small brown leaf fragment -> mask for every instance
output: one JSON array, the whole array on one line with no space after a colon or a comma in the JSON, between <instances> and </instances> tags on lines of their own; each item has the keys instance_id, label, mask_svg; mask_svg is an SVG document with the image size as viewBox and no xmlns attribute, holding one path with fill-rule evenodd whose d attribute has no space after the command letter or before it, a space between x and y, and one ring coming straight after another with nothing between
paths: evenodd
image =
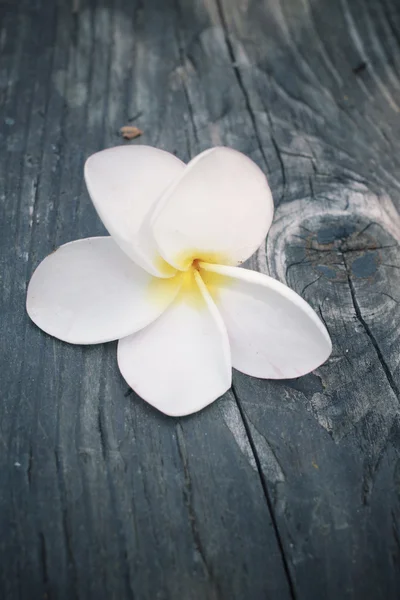
<instances>
[{"instance_id":1,"label":"small brown leaf fragment","mask_svg":"<svg viewBox=\"0 0 400 600\"><path fill-rule=\"evenodd\" d=\"M135 139L143 134L143 131L138 128L139 127L133 126L128 125L126 126L121 127L120 132L123 138L129 140Z\"/></svg>"}]
</instances>

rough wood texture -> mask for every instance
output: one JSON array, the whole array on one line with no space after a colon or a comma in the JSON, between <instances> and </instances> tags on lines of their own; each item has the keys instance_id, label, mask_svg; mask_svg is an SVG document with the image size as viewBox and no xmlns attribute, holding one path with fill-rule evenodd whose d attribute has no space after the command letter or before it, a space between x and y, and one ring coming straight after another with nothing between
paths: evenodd
<instances>
[{"instance_id":1,"label":"rough wood texture","mask_svg":"<svg viewBox=\"0 0 400 600\"><path fill-rule=\"evenodd\" d=\"M400 423L399 419L400 359L400 9L396 0L79 0L1 1L0 43L1 302L0 505L0 597L5 600L155 600L265 600L394 600L400 596ZM145 132L135 143L155 145L176 153L185 160L210 145L226 144L249 154L268 174L276 204L276 215L266 245L250 264L286 282L311 303L325 321L334 342L333 358L316 372L298 380L279 382L261 381L235 373L233 391L201 413L185 419L165 418L128 391L116 367L116 344L86 348L68 346L43 334L27 318L24 307L27 280L40 260L62 242L103 232L81 179L84 159L95 150L122 143L119 129L130 122Z\"/></svg>"}]
</instances>

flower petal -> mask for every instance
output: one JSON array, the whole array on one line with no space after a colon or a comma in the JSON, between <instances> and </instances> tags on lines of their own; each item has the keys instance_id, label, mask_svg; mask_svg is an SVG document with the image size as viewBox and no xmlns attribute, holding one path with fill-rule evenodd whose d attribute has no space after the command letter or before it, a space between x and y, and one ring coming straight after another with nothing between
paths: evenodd
<instances>
[{"instance_id":1,"label":"flower petal","mask_svg":"<svg viewBox=\"0 0 400 600\"><path fill-rule=\"evenodd\" d=\"M231 367L229 345L226 330L221 318L198 273L188 272L178 296L165 313L155 322L145 329L118 342L118 363L122 374L126 381L142 398L162 412L172 416L182 416L198 411L222 395L231 386Z\"/></svg>"},{"instance_id":2,"label":"flower petal","mask_svg":"<svg viewBox=\"0 0 400 600\"><path fill-rule=\"evenodd\" d=\"M158 205L154 215L153 232L160 251L166 261L177 268L185 270L195 258L211 263L238 264L249 258L262 242L271 224L273 213L273 203L271 193L265 176L256 164L244 155L230 148L218 147L204 152L191 161L183 173L168 190Z\"/></svg>"},{"instance_id":3,"label":"flower petal","mask_svg":"<svg viewBox=\"0 0 400 600\"><path fill-rule=\"evenodd\" d=\"M299 377L315 369L328 359L332 348L328 332L312 308L295 292L275 279L256 272L238 268L200 263L200 273L218 308L227 328L231 349L233 367L247 374L261 378L282 379Z\"/></svg>"},{"instance_id":4,"label":"flower petal","mask_svg":"<svg viewBox=\"0 0 400 600\"><path fill-rule=\"evenodd\" d=\"M27 311L31 319L45 332L69 343L82 344L93 344L118 339L144 327L158 317L175 297L181 284L181 276L170 279L161 279L153 277L139 267L124 254L111 237L93 237L72 242L62 246L42 261L34 273L29 284L27 295Z\"/></svg>"},{"instance_id":5,"label":"flower petal","mask_svg":"<svg viewBox=\"0 0 400 600\"><path fill-rule=\"evenodd\" d=\"M185 168L185 164L173 155L162 150L146 146L120 146L98 152L87 159L85 166L85 178L89 193L96 209L104 224L119 246L138 264L152 274L158 276L171 276L175 272L161 257L154 242L148 223L149 217L158 199L170 184Z\"/></svg>"}]
</instances>

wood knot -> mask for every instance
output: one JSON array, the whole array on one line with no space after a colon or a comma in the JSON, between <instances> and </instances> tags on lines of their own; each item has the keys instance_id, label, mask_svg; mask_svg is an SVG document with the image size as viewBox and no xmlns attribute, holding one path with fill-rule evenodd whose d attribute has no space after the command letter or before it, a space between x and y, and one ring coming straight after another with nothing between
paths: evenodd
<instances>
[{"instance_id":1,"label":"wood knot","mask_svg":"<svg viewBox=\"0 0 400 600\"><path fill-rule=\"evenodd\" d=\"M304 240L304 249L306 259L316 272L326 279L338 282L347 281L349 274L357 278L370 278L374 277L382 260L382 251L393 246L393 239L377 223L366 223L355 220L331 219L321 222L317 230L313 231L308 228L304 230L307 235L302 236Z\"/></svg>"}]
</instances>

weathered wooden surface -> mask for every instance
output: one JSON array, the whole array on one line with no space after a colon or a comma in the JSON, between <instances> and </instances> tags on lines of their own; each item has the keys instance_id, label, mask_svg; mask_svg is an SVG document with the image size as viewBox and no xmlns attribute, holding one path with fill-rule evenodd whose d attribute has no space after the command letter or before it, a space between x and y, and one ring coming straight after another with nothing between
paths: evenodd
<instances>
[{"instance_id":1,"label":"weathered wooden surface","mask_svg":"<svg viewBox=\"0 0 400 600\"><path fill-rule=\"evenodd\" d=\"M400 596L400 428L399 415L400 309L400 8L396 0L104 0L20 0L0 1L1 279L0 334L1 353L0 460L0 595L1 599L132 600L285 599L298 600L392 600ZM333 358L315 373L294 381L268 382L235 373L233 391L201 413L184 419L165 418L128 391L116 366L116 345L76 348L47 337L29 321L23 309L27 282L36 264L55 247L71 239L104 233L82 182L84 158L96 150L123 142L117 130L130 122L144 130L143 138L133 141L163 147L186 160L209 145L228 144L248 154L268 173L277 211L267 244L250 263L287 283L311 303L325 321L334 342Z\"/></svg>"}]
</instances>

